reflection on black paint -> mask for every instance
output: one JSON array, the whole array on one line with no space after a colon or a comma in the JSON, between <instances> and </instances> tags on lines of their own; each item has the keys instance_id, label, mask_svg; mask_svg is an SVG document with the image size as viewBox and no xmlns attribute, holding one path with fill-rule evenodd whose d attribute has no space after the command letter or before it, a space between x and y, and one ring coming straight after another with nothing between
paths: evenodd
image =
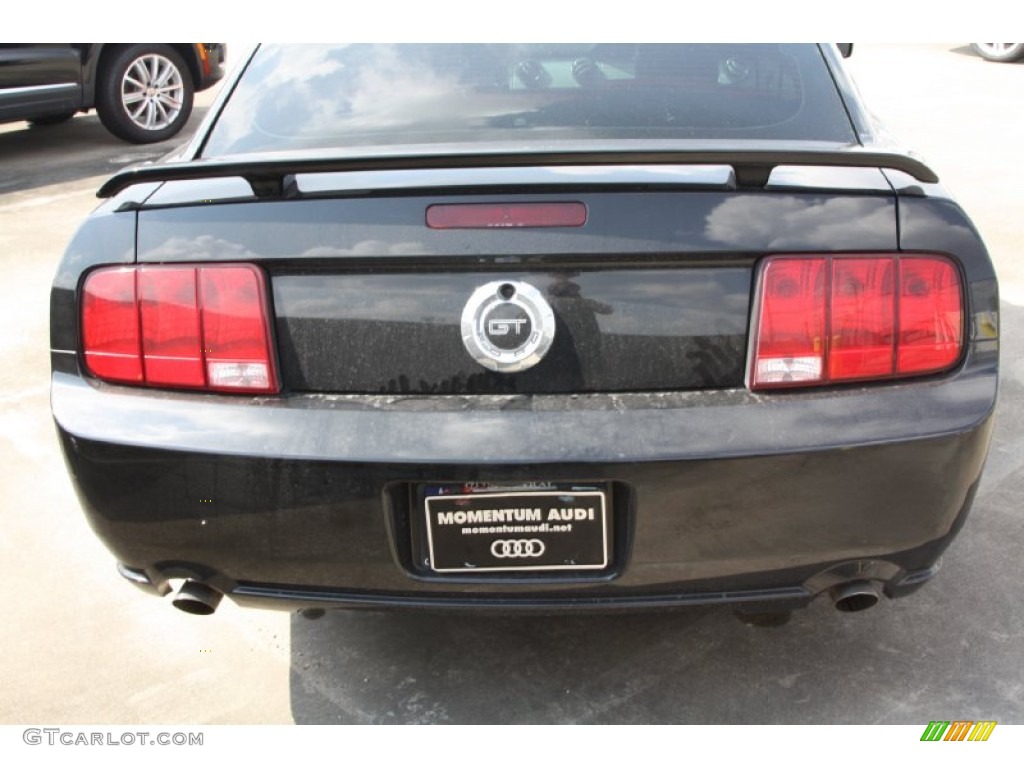
<instances>
[{"instance_id":1,"label":"reflection on black paint","mask_svg":"<svg viewBox=\"0 0 1024 768\"><path fill-rule=\"evenodd\" d=\"M273 280L282 368L287 385L292 391L423 394L492 394L667 390L729 387L741 384L750 284L749 266L716 267L547 269L543 272L480 272L278 275ZM461 337L461 317L466 301L477 287L498 277L532 284L546 295L556 317L555 341L543 360L531 369L513 374L485 371L465 350Z\"/></svg>"},{"instance_id":2,"label":"reflection on black paint","mask_svg":"<svg viewBox=\"0 0 1024 768\"><path fill-rule=\"evenodd\" d=\"M615 310L608 304L584 297L580 285L570 279L578 276L580 272L558 272L550 274L552 281L546 290L556 318L556 333L550 354L557 356L559 365L556 375L560 385L568 389L582 389L600 375L600 371L605 367L601 332L596 315L611 315Z\"/></svg>"}]
</instances>

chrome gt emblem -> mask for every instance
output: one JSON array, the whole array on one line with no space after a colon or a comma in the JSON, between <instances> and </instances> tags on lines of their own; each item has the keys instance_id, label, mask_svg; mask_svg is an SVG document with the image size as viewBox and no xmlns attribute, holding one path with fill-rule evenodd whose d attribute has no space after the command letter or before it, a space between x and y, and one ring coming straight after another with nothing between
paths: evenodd
<instances>
[{"instance_id":1,"label":"chrome gt emblem","mask_svg":"<svg viewBox=\"0 0 1024 768\"><path fill-rule=\"evenodd\" d=\"M488 320L487 333L489 337L502 336L507 335L510 331L515 334L519 334L522 326L530 321L525 318L517 318L508 320L494 319Z\"/></svg>"},{"instance_id":2,"label":"chrome gt emblem","mask_svg":"<svg viewBox=\"0 0 1024 768\"><path fill-rule=\"evenodd\" d=\"M555 336L555 320L553 310L539 290L527 283L515 281L495 281L480 287L472 294L462 313L461 332L464 345L471 356L481 365L493 371L508 373L523 371L539 363L550 348Z\"/></svg>"}]
</instances>

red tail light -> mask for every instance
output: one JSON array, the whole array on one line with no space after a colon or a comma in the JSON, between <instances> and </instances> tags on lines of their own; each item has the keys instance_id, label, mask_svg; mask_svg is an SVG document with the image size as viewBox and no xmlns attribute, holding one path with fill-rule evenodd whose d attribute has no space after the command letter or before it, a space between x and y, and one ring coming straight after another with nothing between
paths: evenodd
<instances>
[{"instance_id":1,"label":"red tail light","mask_svg":"<svg viewBox=\"0 0 1024 768\"><path fill-rule=\"evenodd\" d=\"M189 267L152 268L140 269L137 275L139 305L141 318L143 363L146 383L153 385L200 387L205 385L200 319L196 291L196 269Z\"/></svg>"},{"instance_id":2,"label":"red tail light","mask_svg":"<svg viewBox=\"0 0 1024 768\"><path fill-rule=\"evenodd\" d=\"M757 334L756 383L782 381L794 383L815 383L821 381L824 373L826 321L825 313L826 273L824 259L795 260L774 259L767 264L762 274L762 307L771 306L772 312L760 312L760 324L761 332Z\"/></svg>"},{"instance_id":3,"label":"red tail light","mask_svg":"<svg viewBox=\"0 0 1024 768\"><path fill-rule=\"evenodd\" d=\"M899 330L897 369L899 374L941 370L950 366L959 358L961 349L962 320L961 293L958 274L951 264L942 259L906 258L900 261Z\"/></svg>"},{"instance_id":4,"label":"red tail light","mask_svg":"<svg viewBox=\"0 0 1024 768\"><path fill-rule=\"evenodd\" d=\"M132 268L117 268L98 271L89 276L83 298L83 337L86 365L97 377L124 382L143 382L137 295L136 290L136 271Z\"/></svg>"},{"instance_id":5,"label":"red tail light","mask_svg":"<svg viewBox=\"0 0 1024 768\"><path fill-rule=\"evenodd\" d=\"M895 264L892 258L851 258L833 260L831 285L829 351L829 381L842 381L891 376L893 372L895 291Z\"/></svg>"},{"instance_id":6,"label":"red tail light","mask_svg":"<svg viewBox=\"0 0 1024 768\"><path fill-rule=\"evenodd\" d=\"M105 380L161 386L240 392L276 393L279 388L273 361L263 272L251 265L173 266L144 265L135 267L102 269L89 274L83 288L83 341L86 366L93 375Z\"/></svg>"},{"instance_id":7,"label":"red tail light","mask_svg":"<svg viewBox=\"0 0 1024 768\"><path fill-rule=\"evenodd\" d=\"M958 271L948 259L938 256L898 255L866 256L777 256L768 258L762 271L752 339L753 358L750 377L751 389L763 389L883 379L939 372L955 365L962 352L963 301Z\"/></svg>"},{"instance_id":8,"label":"red tail light","mask_svg":"<svg viewBox=\"0 0 1024 768\"><path fill-rule=\"evenodd\" d=\"M211 389L258 391L278 390L271 361L264 287L261 273L253 267L239 265L216 268L200 267L203 333L208 384Z\"/></svg>"}]
</instances>

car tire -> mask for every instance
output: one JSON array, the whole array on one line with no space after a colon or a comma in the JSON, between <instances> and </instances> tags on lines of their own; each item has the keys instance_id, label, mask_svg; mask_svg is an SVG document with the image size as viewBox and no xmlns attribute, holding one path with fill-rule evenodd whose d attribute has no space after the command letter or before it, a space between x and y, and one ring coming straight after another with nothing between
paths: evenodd
<instances>
[{"instance_id":1,"label":"car tire","mask_svg":"<svg viewBox=\"0 0 1024 768\"><path fill-rule=\"evenodd\" d=\"M40 126L47 126L60 124L68 121L74 117L75 112L62 113L35 117L28 120L31 125Z\"/></svg>"},{"instance_id":2,"label":"car tire","mask_svg":"<svg viewBox=\"0 0 1024 768\"><path fill-rule=\"evenodd\" d=\"M102 68L97 88L97 111L103 125L116 136L132 143L151 143L165 140L177 134L188 121L193 106L194 86L191 74L181 56L172 47L161 44L135 44L121 50Z\"/></svg>"},{"instance_id":3,"label":"car tire","mask_svg":"<svg viewBox=\"0 0 1024 768\"><path fill-rule=\"evenodd\" d=\"M971 43L971 49L980 56L988 61L1003 62L1009 62L1018 60L1024 57L1024 43Z\"/></svg>"}]
</instances>

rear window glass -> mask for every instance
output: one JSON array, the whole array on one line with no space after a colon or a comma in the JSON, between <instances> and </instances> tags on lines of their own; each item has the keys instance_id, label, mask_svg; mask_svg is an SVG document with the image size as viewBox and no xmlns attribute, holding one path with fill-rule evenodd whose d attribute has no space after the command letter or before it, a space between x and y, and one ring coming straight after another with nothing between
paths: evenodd
<instances>
[{"instance_id":1,"label":"rear window glass","mask_svg":"<svg viewBox=\"0 0 1024 768\"><path fill-rule=\"evenodd\" d=\"M435 45L260 46L214 126L202 152L206 157L280 150L382 146L499 143L532 146L554 141L714 139L857 141L820 51L815 45L605 44L453 44Z\"/></svg>"}]
</instances>

